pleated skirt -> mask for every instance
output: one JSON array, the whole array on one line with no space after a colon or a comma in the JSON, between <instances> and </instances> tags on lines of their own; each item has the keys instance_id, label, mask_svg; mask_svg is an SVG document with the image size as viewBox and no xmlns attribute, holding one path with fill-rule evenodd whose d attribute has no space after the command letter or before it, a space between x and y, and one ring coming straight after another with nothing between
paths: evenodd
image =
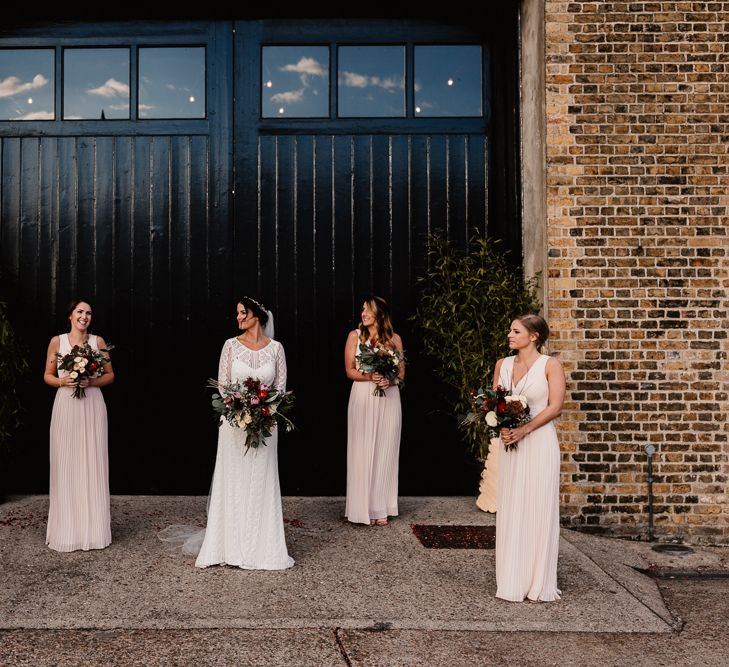
<instances>
[{"instance_id":1,"label":"pleated skirt","mask_svg":"<svg viewBox=\"0 0 729 667\"><path fill-rule=\"evenodd\" d=\"M557 567L559 544L559 504L560 450L554 426L550 423L532 432L520 441L515 451L500 451L497 497L496 532L496 572L497 590L496 597L511 601L522 601L526 598L535 601L553 601L560 598L561 593L557 585Z\"/></svg>"},{"instance_id":2,"label":"pleated skirt","mask_svg":"<svg viewBox=\"0 0 729 667\"><path fill-rule=\"evenodd\" d=\"M369 382L353 382L348 409L347 483L345 515L350 522L368 524L373 520L398 515L398 477L401 428L401 408L399 388L395 386L387 388L385 396L380 397L372 395L374 384Z\"/></svg>"},{"instance_id":3,"label":"pleated skirt","mask_svg":"<svg viewBox=\"0 0 729 667\"><path fill-rule=\"evenodd\" d=\"M46 542L51 549L63 552L106 548L111 542L107 420L107 411L101 390L96 387L87 388L83 399L72 398L72 388L63 387L57 390L53 408L50 430L50 464L49 509Z\"/></svg>"}]
</instances>

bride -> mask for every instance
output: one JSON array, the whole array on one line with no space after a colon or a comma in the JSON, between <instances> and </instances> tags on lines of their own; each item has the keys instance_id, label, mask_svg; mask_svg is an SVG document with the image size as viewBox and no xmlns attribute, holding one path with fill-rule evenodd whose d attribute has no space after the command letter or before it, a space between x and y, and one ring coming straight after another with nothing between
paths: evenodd
<instances>
[{"instance_id":1,"label":"bride","mask_svg":"<svg viewBox=\"0 0 729 667\"><path fill-rule=\"evenodd\" d=\"M197 551L196 567L205 568L212 565L225 564L246 569L278 570L293 567L294 561L288 554L285 540L277 460L277 428L262 446L245 449L245 431L222 420L219 429L217 457L208 504L207 528L191 536L180 526L170 526L159 536L166 541L183 542L183 552L194 555ZM284 350L280 342L273 340L272 316L258 300L244 296L237 304L237 319L240 335L225 342L220 358L218 380L220 384L228 384L252 377L285 392L287 374Z\"/></svg>"}]
</instances>

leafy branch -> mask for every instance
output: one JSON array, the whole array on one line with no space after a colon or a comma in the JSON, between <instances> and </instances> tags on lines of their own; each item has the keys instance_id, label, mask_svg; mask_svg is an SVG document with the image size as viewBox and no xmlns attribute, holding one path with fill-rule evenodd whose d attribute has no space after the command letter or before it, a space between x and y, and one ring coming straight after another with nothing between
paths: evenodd
<instances>
[{"instance_id":1,"label":"leafy branch","mask_svg":"<svg viewBox=\"0 0 729 667\"><path fill-rule=\"evenodd\" d=\"M425 352L435 360L435 371L450 389L449 399L470 450L477 458L486 458L488 440L481 424L463 424L462 419L469 410L472 392L483 386L490 387L494 365L497 359L508 354L507 332L514 317L527 312L538 312L540 308L538 296L539 276L524 280L522 273L507 261L507 253L500 250L500 241L479 236L473 237L466 252L456 249L453 244L439 236L429 238L430 271L418 279L419 291L416 312L412 318L424 332L423 343Z\"/></svg>"}]
</instances>

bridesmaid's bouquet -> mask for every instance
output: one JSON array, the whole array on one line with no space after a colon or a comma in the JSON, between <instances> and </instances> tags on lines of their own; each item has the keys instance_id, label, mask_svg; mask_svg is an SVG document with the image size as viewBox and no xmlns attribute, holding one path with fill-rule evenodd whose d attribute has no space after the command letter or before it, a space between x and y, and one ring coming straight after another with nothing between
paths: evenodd
<instances>
[{"instance_id":1,"label":"bridesmaid's bouquet","mask_svg":"<svg viewBox=\"0 0 729 667\"><path fill-rule=\"evenodd\" d=\"M403 358L399 350L382 347L373 347L368 343L364 343L360 342L358 351L356 356L358 360L359 368L363 373L378 373L387 379L392 382L398 378L400 368ZM385 396L385 390L376 384L372 395L379 396Z\"/></svg>"},{"instance_id":2,"label":"bridesmaid's bouquet","mask_svg":"<svg viewBox=\"0 0 729 667\"><path fill-rule=\"evenodd\" d=\"M67 371L76 384L72 396L79 399L85 398L85 390L78 383L85 378L89 379L101 376L104 371L104 366L110 361L102 352L108 352L114 347L110 345L98 351L94 350L88 342L83 345L75 345L67 355L62 355L59 351L56 355L58 359L57 369Z\"/></svg>"},{"instance_id":3,"label":"bridesmaid's bouquet","mask_svg":"<svg viewBox=\"0 0 729 667\"><path fill-rule=\"evenodd\" d=\"M255 448L266 444L265 439L271 436L277 422L281 422L287 431L294 430L294 424L285 415L293 406L294 396L292 391L280 391L259 380L250 377L241 382L236 382L229 384L222 384L212 378L207 385L220 391L212 395L213 409L233 427L242 429L246 432L245 448Z\"/></svg>"},{"instance_id":4,"label":"bridesmaid's bouquet","mask_svg":"<svg viewBox=\"0 0 729 667\"><path fill-rule=\"evenodd\" d=\"M498 438L502 428L516 428L530 421L531 417L526 397L522 395L514 395L499 384L495 389L480 389L471 395L471 410L462 422L466 425L481 422L485 425L484 429L489 438ZM504 444L505 450L517 449L517 443Z\"/></svg>"}]
</instances>

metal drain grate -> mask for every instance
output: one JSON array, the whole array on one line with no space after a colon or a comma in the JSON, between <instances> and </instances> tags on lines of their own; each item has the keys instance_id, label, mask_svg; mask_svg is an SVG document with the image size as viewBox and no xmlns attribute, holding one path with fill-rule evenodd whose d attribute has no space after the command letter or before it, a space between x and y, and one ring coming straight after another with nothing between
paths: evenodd
<instances>
[{"instance_id":1,"label":"metal drain grate","mask_svg":"<svg viewBox=\"0 0 729 667\"><path fill-rule=\"evenodd\" d=\"M652 547L652 551L653 550L660 553L673 553L679 555L684 555L694 553L693 549L687 546L678 544L660 544Z\"/></svg>"}]
</instances>

